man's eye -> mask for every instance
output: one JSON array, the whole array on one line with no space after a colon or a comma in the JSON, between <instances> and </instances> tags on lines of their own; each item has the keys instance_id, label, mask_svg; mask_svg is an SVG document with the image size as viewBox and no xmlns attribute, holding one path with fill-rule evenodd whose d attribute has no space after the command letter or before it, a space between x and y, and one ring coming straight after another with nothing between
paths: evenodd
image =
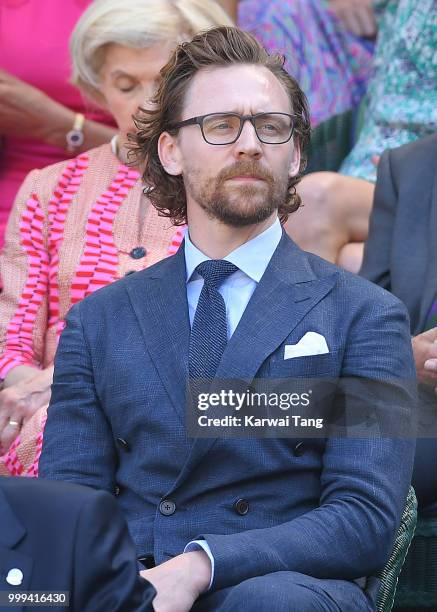
<instances>
[{"instance_id":1,"label":"man's eye","mask_svg":"<svg viewBox=\"0 0 437 612\"><path fill-rule=\"evenodd\" d=\"M277 132L279 129L277 125L269 124L265 124L261 126L261 130L262 130L266 132L270 131L271 132Z\"/></svg>"},{"instance_id":2,"label":"man's eye","mask_svg":"<svg viewBox=\"0 0 437 612\"><path fill-rule=\"evenodd\" d=\"M219 123L214 125L213 128L215 130L219 130L217 131L229 129L232 127L229 122L228 122L223 121Z\"/></svg>"}]
</instances>

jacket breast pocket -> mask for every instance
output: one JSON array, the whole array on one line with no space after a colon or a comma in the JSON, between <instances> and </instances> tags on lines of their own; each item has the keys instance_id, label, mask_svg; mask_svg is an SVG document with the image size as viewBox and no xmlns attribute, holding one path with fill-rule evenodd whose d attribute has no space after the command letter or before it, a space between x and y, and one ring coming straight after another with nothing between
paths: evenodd
<instances>
[{"instance_id":1,"label":"jacket breast pocket","mask_svg":"<svg viewBox=\"0 0 437 612\"><path fill-rule=\"evenodd\" d=\"M341 370L341 356L339 351L333 351L325 354L295 357L288 359L284 359L284 349L283 346L281 352L273 356L268 365L268 378L301 378L338 377Z\"/></svg>"}]
</instances>

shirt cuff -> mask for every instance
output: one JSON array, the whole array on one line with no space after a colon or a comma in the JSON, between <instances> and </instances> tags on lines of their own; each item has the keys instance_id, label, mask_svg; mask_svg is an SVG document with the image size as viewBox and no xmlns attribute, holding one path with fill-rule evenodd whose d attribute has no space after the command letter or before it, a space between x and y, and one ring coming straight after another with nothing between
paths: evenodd
<instances>
[{"instance_id":1,"label":"shirt cuff","mask_svg":"<svg viewBox=\"0 0 437 612\"><path fill-rule=\"evenodd\" d=\"M184 549L184 553L201 549L205 551L209 558L211 563L211 579L207 591L211 589L214 577L214 572L215 562L210 548L206 540L195 540L190 542L186 545Z\"/></svg>"}]
</instances>

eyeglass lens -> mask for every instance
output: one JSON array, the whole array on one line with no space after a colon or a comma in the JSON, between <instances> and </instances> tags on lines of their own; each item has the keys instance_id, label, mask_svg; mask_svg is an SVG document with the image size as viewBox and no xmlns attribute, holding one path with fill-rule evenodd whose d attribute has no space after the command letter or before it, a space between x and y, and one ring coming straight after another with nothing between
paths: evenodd
<instances>
[{"instance_id":1,"label":"eyeglass lens","mask_svg":"<svg viewBox=\"0 0 437 612\"><path fill-rule=\"evenodd\" d=\"M293 126L291 117L285 114L275 113L266 113L257 115L254 119L254 125L258 137L263 143L276 144L286 142L290 138ZM212 144L227 144L235 141L240 131L241 117L237 114L233 115L221 114L217 113L206 116L203 120L203 132L205 140Z\"/></svg>"}]
</instances>

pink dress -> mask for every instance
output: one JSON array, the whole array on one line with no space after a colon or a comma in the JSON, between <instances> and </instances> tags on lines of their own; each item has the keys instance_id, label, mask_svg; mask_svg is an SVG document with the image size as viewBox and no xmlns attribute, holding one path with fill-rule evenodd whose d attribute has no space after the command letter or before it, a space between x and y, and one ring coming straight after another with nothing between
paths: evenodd
<instances>
[{"instance_id":1,"label":"pink dress","mask_svg":"<svg viewBox=\"0 0 437 612\"><path fill-rule=\"evenodd\" d=\"M84 10L92 0L0 0L0 68L41 90L53 99L75 111L84 113L88 118L108 123L108 117L98 111L85 108L85 103L79 91L68 82L71 70L68 43L73 27ZM66 151L33 140L8 137L2 140L0 147L0 248L2 247L7 219L15 196L20 185L29 171L35 168L41 168L69 157Z\"/></svg>"}]
</instances>

